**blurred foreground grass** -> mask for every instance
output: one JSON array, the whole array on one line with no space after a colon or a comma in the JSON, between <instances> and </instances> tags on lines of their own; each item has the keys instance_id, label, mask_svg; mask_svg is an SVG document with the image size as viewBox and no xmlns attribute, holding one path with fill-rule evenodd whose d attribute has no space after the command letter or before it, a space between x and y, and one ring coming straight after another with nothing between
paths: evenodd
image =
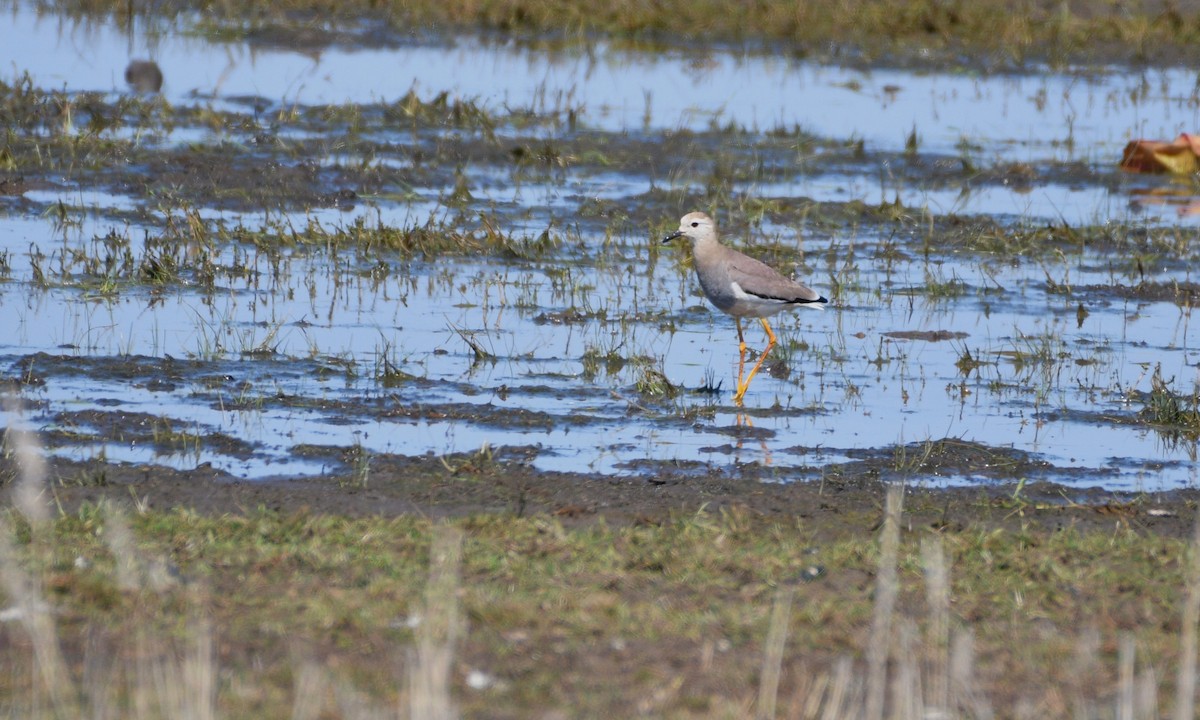
<instances>
[{"instance_id":1,"label":"blurred foreground grass","mask_svg":"<svg viewBox=\"0 0 1200 720\"><path fill-rule=\"evenodd\" d=\"M441 522L418 516L349 518L309 512L206 516L187 510L126 512L109 501L41 519L7 509L1 525L4 623L0 623L0 712L17 718L83 714L99 717L450 717L863 717L871 705L872 687L886 687L887 716L990 717L1151 717L1172 704L1183 643L1195 625L1184 617L1190 543L1137 530L1119 519L1104 529L915 528L895 511L880 533L839 531L871 520L850 510L816 519L772 520L742 510L682 512L660 521L611 528L602 521L567 528L556 518L488 514Z\"/></svg>"}]
</instances>

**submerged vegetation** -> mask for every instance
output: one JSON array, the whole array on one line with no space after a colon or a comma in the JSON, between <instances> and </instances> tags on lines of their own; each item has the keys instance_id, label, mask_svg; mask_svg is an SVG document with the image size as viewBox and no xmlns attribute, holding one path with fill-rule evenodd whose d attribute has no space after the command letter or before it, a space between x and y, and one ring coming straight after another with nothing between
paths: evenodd
<instances>
[{"instance_id":1,"label":"submerged vegetation","mask_svg":"<svg viewBox=\"0 0 1200 720\"><path fill-rule=\"evenodd\" d=\"M1145 407L1139 416L1174 443L1184 443L1193 446L1200 440L1200 388L1193 388L1190 393L1180 394L1173 390L1170 382L1162 378L1161 367L1156 366L1151 381L1151 390L1144 398Z\"/></svg>"}]
</instances>

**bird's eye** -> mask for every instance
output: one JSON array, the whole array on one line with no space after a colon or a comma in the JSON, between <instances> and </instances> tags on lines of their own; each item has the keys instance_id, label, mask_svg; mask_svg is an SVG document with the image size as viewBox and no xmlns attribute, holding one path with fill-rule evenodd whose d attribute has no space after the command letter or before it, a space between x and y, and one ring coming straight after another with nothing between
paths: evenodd
<instances>
[{"instance_id":1,"label":"bird's eye","mask_svg":"<svg viewBox=\"0 0 1200 720\"><path fill-rule=\"evenodd\" d=\"M698 227L699 225L699 223L698 222L694 222L690 225L693 227Z\"/></svg>"}]
</instances>

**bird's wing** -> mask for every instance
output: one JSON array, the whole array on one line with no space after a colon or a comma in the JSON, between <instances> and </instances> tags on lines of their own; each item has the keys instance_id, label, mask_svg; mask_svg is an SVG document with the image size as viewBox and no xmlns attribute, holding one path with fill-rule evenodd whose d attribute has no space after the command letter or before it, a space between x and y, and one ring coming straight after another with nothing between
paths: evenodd
<instances>
[{"instance_id":1,"label":"bird's wing","mask_svg":"<svg viewBox=\"0 0 1200 720\"><path fill-rule=\"evenodd\" d=\"M760 298L792 303L820 302L823 300L818 292L785 277L766 264L740 253L736 253L731 256L728 264L730 281L737 283L743 292Z\"/></svg>"}]
</instances>

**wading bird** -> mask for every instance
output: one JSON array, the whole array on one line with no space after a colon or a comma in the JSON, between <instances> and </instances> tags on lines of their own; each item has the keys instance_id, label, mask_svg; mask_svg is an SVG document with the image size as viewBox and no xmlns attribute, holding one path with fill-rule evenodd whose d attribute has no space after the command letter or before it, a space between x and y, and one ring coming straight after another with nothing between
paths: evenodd
<instances>
[{"instance_id":1,"label":"wading bird","mask_svg":"<svg viewBox=\"0 0 1200 720\"><path fill-rule=\"evenodd\" d=\"M738 382L734 402L740 406L751 381L776 343L776 337L766 319L785 309L799 307L822 309L828 300L813 290L785 277L767 265L719 243L716 222L703 212L692 212L682 217L679 229L662 240L664 244L685 236L691 241L696 274L704 294L715 307L736 318L740 352ZM745 317L757 317L767 334L768 344L743 382L746 347L741 321Z\"/></svg>"}]
</instances>

